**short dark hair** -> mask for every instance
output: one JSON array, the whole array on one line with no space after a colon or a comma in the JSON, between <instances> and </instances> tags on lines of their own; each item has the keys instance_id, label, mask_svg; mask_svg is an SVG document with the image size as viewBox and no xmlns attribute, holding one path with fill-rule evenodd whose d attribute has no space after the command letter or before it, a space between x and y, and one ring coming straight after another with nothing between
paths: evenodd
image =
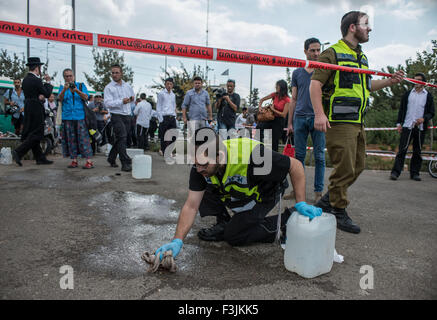
<instances>
[{"instance_id":1,"label":"short dark hair","mask_svg":"<svg viewBox=\"0 0 437 320\"><path fill-rule=\"evenodd\" d=\"M118 64L113 64L112 66L111 64L111 69L114 68L119 68L121 73L123 72L123 71L122 67Z\"/></svg>"},{"instance_id":2,"label":"short dark hair","mask_svg":"<svg viewBox=\"0 0 437 320\"><path fill-rule=\"evenodd\" d=\"M319 39L313 37L311 38L310 38L306 40L305 39L304 45L304 49L307 50L308 50L309 46L313 43L316 43L321 44L321 41L320 43Z\"/></svg>"},{"instance_id":3,"label":"short dark hair","mask_svg":"<svg viewBox=\"0 0 437 320\"><path fill-rule=\"evenodd\" d=\"M415 77L419 76L421 77L423 82L426 82L426 77L424 73L420 72L417 73L413 76Z\"/></svg>"},{"instance_id":4,"label":"short dark hair","mask_svg":"<svg viewBox=\"0 0 437 320\"><path fill-rule=\"evenodd\" d=\"M145 100L146 98L146 94L145 93L141 93L140 95L140 99Z\"/></svg>"},{"instance_id":5,"label":"short dark hair","mask_svg":"<svg viewBox=\"0 0 437 320\"><path fill-rule=\"evenodd\" d=\"M174 79L172 77L168 77L170 78L165 79L164 83L169 82L174 83Z\"/></svg>"},{"instance_id":6,"label":"short dark hair","mask_svg":"<svg viewBox=\"0 0 437 320\"><path fill-rule=\"evenodd\" d=\"M17 76L16 75L13 79L13 81L15 81L19 80L21 83L21 78Z\"/></svg>"},{"instance_id":7,"label":"short dark hair","mask_svg":"<svg viewBox=\"0 0 437 320\"><path fill-rule=\"evenodd\" d=\"M242 110L243 111L249 110L246 108L248 107L243 107Z\"/></svg>"},{"instance_id":8,"label":"short dark hair","mask_svg":"<svg viewBox=\"0 0 437 320\"><path fill-rule=\"evenodd\" d=\"M229 79L228 78L227 83L230 82L232 82L235 86L235 80L231 79Z\"/></svg>"},{"instance_id":9,"label":"short dark hair","mask_svg":"<svg viewBox=\"0 0 437 320\"><path fill-rule=\"evenodd\" d=\"M350 11L343 16L341 20L341 27L340 27L343 38L347 35L349 28L351 24L357 24L359 19L362 17L367 15L366 13L359 11Z\"/></svg>"},{"instance_id":10,"label":"short dark hair","mask_svg":"<svg viewBox=\"0 0 437 320\"><path fill-rule=\"evenodd\" d=\"M201 77L200 76L196 76L193 78L193 82L196 81L203 81Z\"/></svg>"},{"instance_id":11,"label":"short dark hair","mask_svg":"<svg viewBox=\"0 0 437 320\"><path fill-rule=\"evenodd\" d=\"M65 68L62 73L63 77L66 71L71 71L72 72L74 71L70 68Z\"/></svg>"}]
</instances>

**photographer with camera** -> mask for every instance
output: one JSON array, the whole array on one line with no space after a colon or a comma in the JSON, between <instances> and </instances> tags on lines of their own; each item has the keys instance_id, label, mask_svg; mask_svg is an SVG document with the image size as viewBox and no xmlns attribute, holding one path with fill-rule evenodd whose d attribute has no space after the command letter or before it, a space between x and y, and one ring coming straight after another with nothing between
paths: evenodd
<instances>
[{"instance_id":1,"label":"photographer with camera","mask_svg":"<svg viewBox=\"0 0 437 320\"><path fill-rule=\"evenodd\" d=\"M97 122L97 129L102 136L102 140L101 145L105 145L107 142L106 136L104 134L104 129L105 125L104 116L108 114L109 113L107 109L104 105L102 96L100 94L96 94L93 100L94 101L89 102L88 107L91 110L95 113ZM96 148L99 153L99 148L93 144L92 143L93 150L95 154Z\"/></svg>"},{"instance_id":2,"label":"photographer with camera","mask_svg":"<svg viewBox=\"0 0 437 320\"><path fill-rule=\"evenodd\" d=\"M3 95L5 99L5 106L9 104L9 108L7 109L7 113L12 115L11 122L15 129L15 134L20 135L23 123L24 115L24 101L25 99L21 85L21 79L14 79L14 89L10 89L6 91Z\"/></svg>"},{"instance_id":3,"label":"photographer with camera","mask_svg":"<svg viewBox=\"0 0 437 320\"><path fill-rule=\"evenodd\" d=\"M235 80L228 79L226 87L227 91L222 88L216 89L216 101L215 106L217 110L217 115L218 129L222 139L226 139L231 135L227 132L232 129L235 130L236 112L240 105L240 96L234 92L235 88Z\"/></svg>"},{"instance_id":4,"label":"photographer with camera","mask_svg":"<svg viewBox=\"0 0 437 320\"><path fill-rule=\"evenodd\" d=\"M75 82L75 78L72 69L68 68L63 70L63 75L65 82L64 86L60 85L58 100L62 102L62 121L61 130L62 151L64 157L70 157L72 161L68 168L78 168L78 162L77 158L79 154L83 157L87 159L86 164L81 168L86 169L90 169L94 167L91 158L93 154L88 129L85 120L85 112L86 102L88 98L88 91L85 84Z\"/></svg>"}]
</instances>

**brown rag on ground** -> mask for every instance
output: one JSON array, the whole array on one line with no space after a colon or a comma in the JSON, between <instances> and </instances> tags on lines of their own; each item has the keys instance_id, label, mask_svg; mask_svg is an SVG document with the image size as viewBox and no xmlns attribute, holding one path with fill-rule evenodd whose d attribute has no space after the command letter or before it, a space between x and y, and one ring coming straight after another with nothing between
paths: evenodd
<instances>
[{"instance_id":1,"label":"brown rag on ground","mask_svg":"<svg viewBox=\"0 0 437 320\"><path fill-rule=\"evenodd\" d=\"M171 250L164 252L162 261L160 261L159 256L159 254L155 256L155 255L145 251L141 257L141 259L148 263L150 266L148 270L148 272L152 272L152 273L156 272L159 268L172 272L176 272L176 265Z\"/></svg>"}]
</instances>

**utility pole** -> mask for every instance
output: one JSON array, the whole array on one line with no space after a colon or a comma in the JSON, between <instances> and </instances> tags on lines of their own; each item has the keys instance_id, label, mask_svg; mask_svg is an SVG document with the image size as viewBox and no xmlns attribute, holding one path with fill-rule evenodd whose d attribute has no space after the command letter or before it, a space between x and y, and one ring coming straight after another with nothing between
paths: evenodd
<instances>
[{"instance_id":1,"label":"utility pole","mask_svg":"<svg viewBox=\"0 0 437 320\"><path fill-rule=\"evenodd\" d=\"M253 71L253 64L251 64L250 80L250 88L249 103L249 107L252 101L252 87Z\"/></svg>"},{"instance_id":2,"label":"utility pole","mask_svg":"<svg viewBox=\"0 0 437 320\"><path fill-rule=\"evenodd\" d=\"M27 0L27 24L31 23L30 22L30 0ZM30 54L30 40L31 39L27 38L27 58L29 58Z\"/></svg>"},{"instance_id":3,"label":"utility pole","mask_svg":"<svg viewBox=\"0 0 437 320\"><path fill-rule=\"evenodd\" d=\"M76 75L76 67L75 50L75 45L72 45L71 49L71 65L73 72L74 75ZM72 30L75 30L75 0L72 0Z\"/></svg>"},{"instance_id":4,"label":"utility pole","mask_svg":"<svg viewBox=\"0 0 437 320\"><path fill-rule=\"evenodd\" d=\"M165 72L164 79L168 78L167 77L167 56L165 56Z\"/></svg>"},{"instance_id":5,"label":"utility pole","mask_svg":"<svg viewBox=\"0 0 437 320\"><path fill-rule=\"evenodd\" d=\"M206 47L208 47L208 37L209 29L208 31L209 17L209 0L207 0L207 11L206 28ZM206 59L205 63L206 67L205 68L205 81L208 87L208 73L209 69L208 64Z\"/></svg>"}]
</instances>

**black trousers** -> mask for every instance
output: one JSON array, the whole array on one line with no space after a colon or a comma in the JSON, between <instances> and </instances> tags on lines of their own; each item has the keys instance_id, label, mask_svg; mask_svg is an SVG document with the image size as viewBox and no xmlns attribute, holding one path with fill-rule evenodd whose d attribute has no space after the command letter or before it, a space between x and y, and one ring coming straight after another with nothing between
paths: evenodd
<instances>
[{"instance_id":1,"label":"black trousers","mask_svg":"<svg viewBox=\"0 0 437 320\"><path fill-rule=\"evenodd\" d=\"M271 121L265 122L261 122L257 125L257 129L260 129L260 138L261 142L264 142L264 130L267 129L272 129L272 150L278 152L279 144L279 139L281 139L283 135L284 130L284 118L280 117L275 117L275 119Z\"/></svg>"},{"instance_id":2,"label":"black trousers","mask_svg":"<svg viewBox=\"0 0 437 320\"><path fill-rule=\"evenodd\" d=\"M410 166L410 176L419 175L422 163L421 151L423 144L425 136L425 132L420 130L417 126L412 129L406 128L402 128L401 136L400 139L399 150L396 156L394 166L391 172L397 176L399 176L403 170L406 153L412 140L413 143L413 155L411 159Z\"/></svg>"},{"instance_id":3,"label":"black trousers","mask_svg":"<svg viewBox=\"0 0 437 320\"><path fill-rule=\"evenodd\" d=\"M163 120L160 124L159 129L159 136L161 143L161 150L164 154L166 147L176 140L175 136L171 141L165 141L165 134L168 130L177 128L176 122L176 118L173 116L165 116L164 115Z\"/></svg>"},{"instance_id":4,"label":"black trousers","mask_svg":"<svg viewBox=\"0 0 437 320\"><path fill-rule=\"evenodd\" d=\"M200 217L211 216L216 216L218 221L229 221L226 225L224 233L224 240L233 246L240 246L258 242L265 243L270 243L274 242L276 236L278 215L265 217L275 206L279 199L279 194L275 200L264 203L258 203L250 210L237 213L230 217L225 206L217 194L211 190L207 189L202 200L199 209ZM281 220L281 226L285 225L284 213L282 213Z\"/></svg>"},{"instance_id":5,"label":"black trousers","mask_svg":"<svg viewBox=\"0 0 437 320\"><path fill-rule=\"evenodd\" d=\"M148 132L149 128L142 127L142 126L137 124L136 127L136 129L138 148L140 148L144 150L149 150L148 139Z\"/></svg>"},{"instance_id":6,"label":"black trousers","mask_svg":"<svg viewBox=\"0 0 437 320\"><path fill-rule=\"evenodd\" d=\"M131 164L132 160L128 155L126 151L128 130L130 130L131 122L131 117L126 115L115 114L111 114L111 119L112 127L114 135L114 143L108 156L108 161L112 163L116 163L117 153L119 157L122 164Z\"/></svg>"},{"instance_id":7,"label":"black trousers","mask_svg":"<svg viewBox=\"0 0 437 320\"><path fill-rule=\"evenodd\" d=\"M38 129L36 129L29 133L23 141L15 150L20 158L23 158L29 150L32 150L35 161L39 161L45 159L45 156L43 155L40 143L44 136L44 124L41 124Z\"/></svg>"}]
</instances>

